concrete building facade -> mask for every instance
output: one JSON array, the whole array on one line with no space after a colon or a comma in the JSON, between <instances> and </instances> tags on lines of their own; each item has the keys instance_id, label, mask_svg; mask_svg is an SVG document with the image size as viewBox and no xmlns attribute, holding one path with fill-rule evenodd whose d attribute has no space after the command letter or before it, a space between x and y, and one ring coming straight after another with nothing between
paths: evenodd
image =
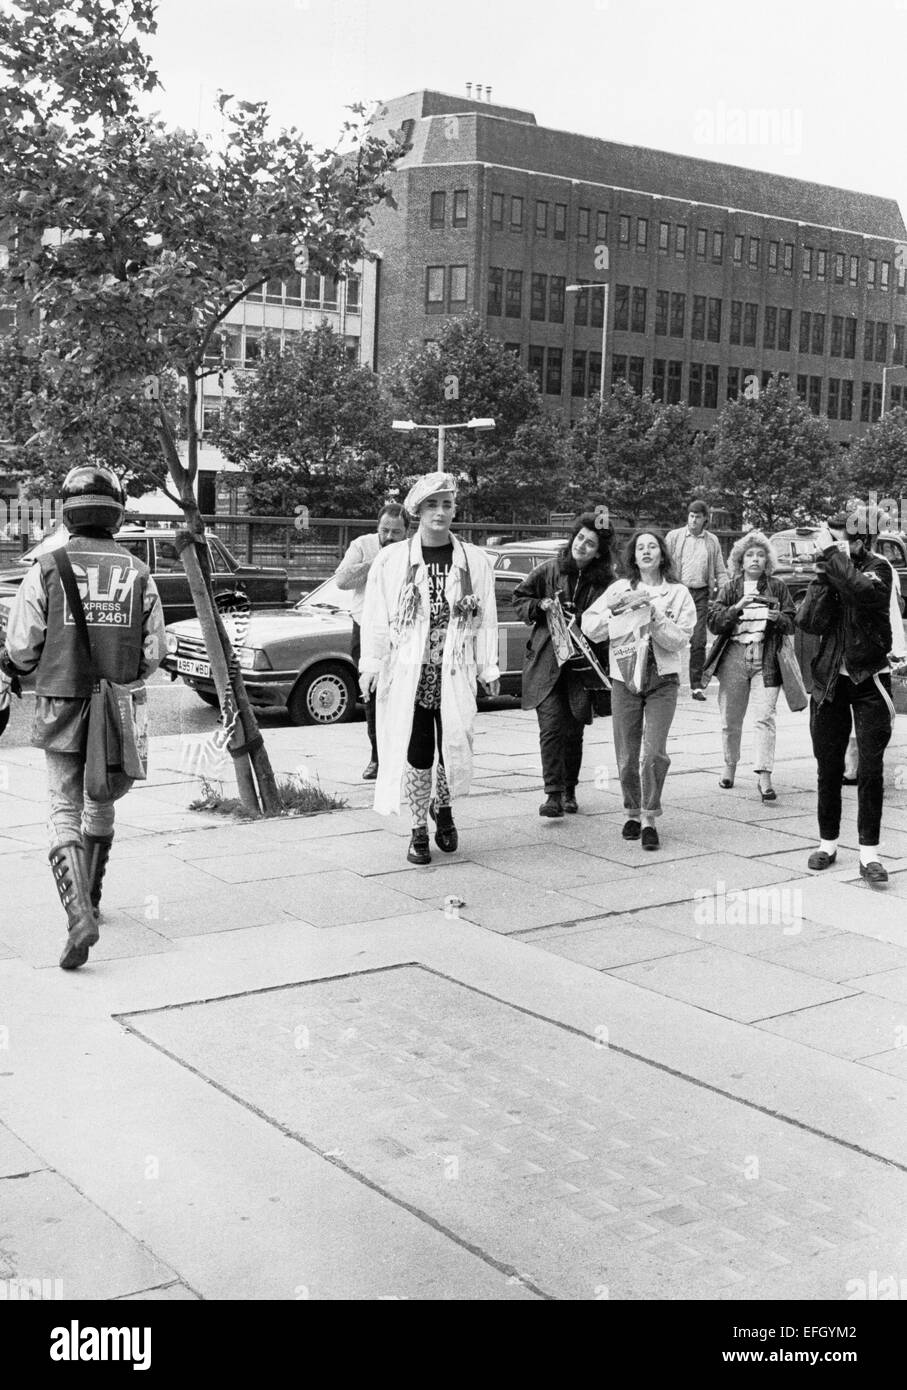
<instances>
[{"instance_id":1,"label":"concrete building facade","mask_svg":"<svg viewBox=\"0 0 907 1390\"><path fill-rule=\"evenodd\" d=\"M723 403L743 390L749 377L762 384L774 373L785 373L814 412L827 415L837 438L852 439L881 415L884 384L890 405L907 401L907 273L905 224L895 200L544 128L532 113L428 90L388 101L378 118L386 129L404 129L410 148L392 178L397 209L380 209L369 243L381 258L375 364L383 371L407 345L435 341L444 318L472 310L537 376L547 405L573 415L599 390L605 281L610 285L606 375L694 409L695 427L709 429Z\"/></svg>"}]
</instances>

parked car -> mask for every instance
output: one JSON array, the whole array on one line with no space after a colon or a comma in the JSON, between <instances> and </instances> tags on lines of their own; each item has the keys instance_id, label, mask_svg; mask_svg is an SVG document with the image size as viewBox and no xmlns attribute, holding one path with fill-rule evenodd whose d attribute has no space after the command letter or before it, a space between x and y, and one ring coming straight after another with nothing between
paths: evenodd
<instances>
[{"instance_id":1,"label":"parked car","mask_svg":"<svg viewBox=\"0 0 907 1390\"><path fill-rule=\"evenodd\" d=\"M496 576L501 572L513 573L520 576L526 576L539 565L552 558L567 542L567 538L542 538L525 540L498 545L487 544L484 548L492 562Z\"/></svg>"},{"instance_id":2,"label":"parked car","mask_svg":"<svg viewBox=\"0 0 907 1390\"><path fill-rule=\"evenodd\" d=\"M787 584L796 602L800 600L811 580L816 576L815 553L815 541L819 528L803 526L780 531L769 537L781 561L774 573ZM889 560L898 575L902 596L907 600L907 541L904 536L896 533L882 532L870 537L870 549Z\"/></svg>"},{"instance_id":3,"label":"parked car","mask_svg":"<svg viewBox=\"0 0 907 1390\"><path fill-rule=\"evenodd\" d=\"M176 530L127 525L116 536L117 541L150 567L161 597L166 622L172 622L191 617L195 612L188 581L175 545ZM207 539L212 567L212 581L215 597L241 594L247 597L253 609L277 607L288 604L288 575L285 569L240 563L216 536L210 534ZM65 544L69 534L63 526L23 554L12 567L0 572L0 623L4 628L2 596L15 592L31 564L40 555Z\"/></svg>"},{"instance_id":4,"label":"parked car","mask_svg":"<svg viewBox=\"0 0 907 1390\"><path fill-rule=\"evenodd\" d=\"M339 590L331 578L289 609L253 612L237 654L251 702L258 707L285 709L293 724L333 724L352 720L358 698L358 673L350 655L352 624L348 609L349 591ZM521 577L520 573L495 575L495 589L498 617L498 658L501 671L501 694L519 696L528 630L514 612L512 595ZM217 696L197 619L168 625L164 669L185 682L207 703L217 705Z\"/></svg>"}]
</instances>

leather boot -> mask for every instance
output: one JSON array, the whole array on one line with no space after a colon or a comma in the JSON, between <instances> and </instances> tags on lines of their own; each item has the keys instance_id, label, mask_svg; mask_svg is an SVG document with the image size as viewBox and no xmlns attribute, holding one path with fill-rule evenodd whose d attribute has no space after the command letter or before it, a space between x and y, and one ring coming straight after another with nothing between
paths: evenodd
<instances>
[{"instance_id":1,"label":"leather boot","mask_svg":"<svg viewBox=\"0 0 907 1390\"><path fill-rule=\"evenodd\" d=\"M110 854L113 836L103 837L83 833L83 845L90 890L90 896L96 919L101 920L99 911L103 880Z\"/></svg>"},{"instance_id":2,"label":"leather boot","mask_svg":"<svg viewBox=\"0 0 907 1390\"><path fill-rule=\"evenodd\" d=\"M69 938L60 958L60 966L66 970L77 969L87 961L89 948L98 942L99 936L97 921L91 899L90 884L83 847L76 842L59 846L51 851L49 858L61 901L67 914Z\"/></svg>"},{"instance_id":3,"label":"leather boot","mask_svg":"<svg viewBox=\"0 0 907 1390\"><path fill-rule=\"evenodd\" d=\"M436 826L435 843L444 853L454 853L458 847L458 833L453 821L452 810L449 805L439 806L432 800L429 806L429 813Z\"/></svg>"},{"instance_id":4,"label":"leather boot","mask_svg":"<svg viewBox=\"0 0 907 1390\"><path fill-rule=\"evenodd\" d=\"M431 855L429 849L429 841L427 827L413 828L407 854L408 861L415 864L424 865L431 863Z\"/></svg>"}]
</instances>

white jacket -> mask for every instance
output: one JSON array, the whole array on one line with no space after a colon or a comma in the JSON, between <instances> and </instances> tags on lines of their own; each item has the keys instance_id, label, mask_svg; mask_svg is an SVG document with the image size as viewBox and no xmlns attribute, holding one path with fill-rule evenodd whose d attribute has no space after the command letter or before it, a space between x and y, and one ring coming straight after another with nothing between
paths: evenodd
<instances>
[{"instance_id":1,"label":"white jacket","mask_svg":"<svg viewBox=\"0 0 907 1390\"><path fill-rule=\"evenodd\" d=\"M399 814L401 792L419 677L429 644L429 584L418 533L412 540L394 543L380 550L369 572L362 622L360 672L379 675L375 698L379 770L375 788L374 810L382 814ZM484 551L451 535L453 558L444 591L452 612L442 652L441 709L444 764L452 797L468 793L472 772L472 745L477 677L486 683L499 679L497 619L492 568ZM419 603L414 623L399 635L393 628L399 597L414 564ZM480 606L477 615L469 621L464 645L460 640L462 625L452 609L464 592L463 578L467 564L472 588Z\"/></svg>"},{"instance_id":2,"label":"white jacket","mask_svg":"<svg viewBox=\"0 0 907 1390\"><path fill-rule=\"evenodd\" d=\"M681 673L684 652L696 626L696 611L693 599L688 589L682 584L663 581L660 589L653 595L651 626L652 649L659 675ZM581 627L586 636L595 641L605 641L609 636L610 610L620 598L634 591L628 579L618 579L582 614ZM620 670L612 654L609 660L611 679L623 680Z\"/></svg>"}]
</instances>

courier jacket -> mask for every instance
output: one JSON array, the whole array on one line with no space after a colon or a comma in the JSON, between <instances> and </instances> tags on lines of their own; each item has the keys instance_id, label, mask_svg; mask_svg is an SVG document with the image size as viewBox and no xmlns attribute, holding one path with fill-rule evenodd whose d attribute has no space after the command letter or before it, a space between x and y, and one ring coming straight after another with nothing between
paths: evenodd
<instances>
[{"instance_id":1,"label":"courier jacket","mask_svg":"<svg viewBox=\"0 0 907 1390\"><path fill-rule=\"evenodd\" d=\"M61 752L82 752L87 707L92 687L91 668L73 620L51 552L37 559L21 584L11 608L0 666L9 673L24 675L34 673L37 699L33 742L39 746ZM154 581L147 567L110 537L71 536L66 546L80 592L99 676L118 683L129 683L153 673L163 659L165 634L162 608Z\"/></svg>"},{"instance_id":2,"label":"courier jacket","mask_svg":"<svg viewBox=\"0 0 907 1390\"><path fill-rule=\"evenodd\" d=\"M892 642L891 613L891 591L895 572L885 559L865 549L858 559L843 554L833 547L822 553L824 572L811 582L797 610L797 627L822 639L811 669L813 697L818 705L833 697L842 663L854 684L859 684L887 668Z\"/></svg>"}]
</instances>

